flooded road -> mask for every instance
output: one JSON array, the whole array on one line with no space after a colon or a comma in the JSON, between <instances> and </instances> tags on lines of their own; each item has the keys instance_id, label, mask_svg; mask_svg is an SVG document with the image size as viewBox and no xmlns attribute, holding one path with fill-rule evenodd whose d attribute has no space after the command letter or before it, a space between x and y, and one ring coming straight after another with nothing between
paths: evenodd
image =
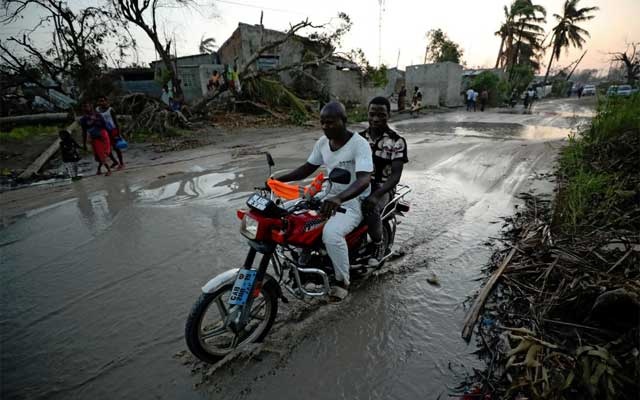
<instances>
[{"instance_id":1,"label":"flooded road","mask_svg":"<svg viewBox=\"0 0 640 400\"><path fill-rule=\"evenodd\" d=\"M254 359L238 358L211 372L213 382L194 388L201 378L173 356L186 349L183 338L184 320L202 285L213 275L238 265L247 251L233 210L242 206L253 187L264 182L266 172L263 151L271 151L280 171L302 163L320 132L299 134L296 138L266 138L250 141L247 152L220 151L213 155L116 174L110 178L94 177L66 186L63 200L35 209L13 206L10 213L3 211L0 245L2 260L0 275L1 398L96 398L222 399L243 398L321 398L332 399L446 397L457 378L475 366L474 347L459 339L464 313L462 302L477 289L481 271L493 250L483 244L500 233L500 217L510 215L517 201L514 196L535 184L538 191L550 192L552 185L535 178L551 171L557 151L572 127L590 114L571 102L541 103L532 115L455 112L395 123L408 142L410 163L405 167L403 182L412 186L412 209L399 228L396 244L406 249L406 256L390 263L390 273L363 282L343 304L320 307L283 307L274 331ZM439 286L429 284L426 280L437 275Z\"/></svg>"}]
</instances>

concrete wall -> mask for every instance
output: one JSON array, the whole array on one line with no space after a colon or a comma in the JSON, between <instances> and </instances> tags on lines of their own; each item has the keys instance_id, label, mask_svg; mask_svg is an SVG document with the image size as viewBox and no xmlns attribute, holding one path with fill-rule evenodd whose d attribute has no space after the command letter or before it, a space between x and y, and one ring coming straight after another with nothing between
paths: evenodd
<instances>
[{"instance_id":1,"label":"concrete wall","mask_svg":"<svg viewBox=\"0 0 640 400\"><path fill-rule=\"evenodd\" d=\"M199 66L183 66L178 68L178 77L182 82L182 88L185 99L188 102L198 98L202 97L201 88L201 82L200 77Z\"/></svg>"},{"instance_id":2,"label":"concrete wall","mask_svg":"<svg viewBox=\"0 0 640 400\"><path fill-rule=\"evenodd\" d=\"M439 93L439 104L450 107L462 105L461 86L462 67L458 64L450 62L442 63L407 66L405 76L406 84L408 92L408 96L413 92L413 88L417 85L422 91L424 96L431 90L438 89Z\"/></svg>"},{"instance_id":3,"label":"concrete wall","mask_svg":"<svg viewBox=\"0 0 640 400\"><path fill-rule=\"evenodd\" d=\"M380 96L388 97L399 91L401 85L404 84L404 72L395 69L389 70L387 74L388 82L385 87L375 87L369 84L362 84L362 80L359 72L354 70L341 70L332 65L326 65L319 68L319 79L325 82L332 98L342 102L355 103L366 105L373 97Z\"/></svg>"}]
</instances>

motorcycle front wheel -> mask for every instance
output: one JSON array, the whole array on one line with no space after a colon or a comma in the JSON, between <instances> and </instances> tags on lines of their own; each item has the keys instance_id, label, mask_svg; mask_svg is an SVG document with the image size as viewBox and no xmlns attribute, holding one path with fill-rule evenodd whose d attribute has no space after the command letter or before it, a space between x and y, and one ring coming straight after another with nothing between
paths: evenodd
<instances>
[{"instance_id":1,"label":"motorcycle front wheel","mask_svg":"<svg viewBox=\"0 0 640 400\"><path fill-rule=\"evenodd\" d=\"M254 299L249 320L241 332L235 332L225 325L225 320L230 310L229 298L233 284L229 284L222 287L213 293L203 293L195 303L188 317L185 329L185 337L188 348L196 357L205 362L214 363L218 361L235 349L249 343L261 342L270 330L277 314L277 295L269 285L263 286L259 296Z\"/></svg>"}]
</instances>

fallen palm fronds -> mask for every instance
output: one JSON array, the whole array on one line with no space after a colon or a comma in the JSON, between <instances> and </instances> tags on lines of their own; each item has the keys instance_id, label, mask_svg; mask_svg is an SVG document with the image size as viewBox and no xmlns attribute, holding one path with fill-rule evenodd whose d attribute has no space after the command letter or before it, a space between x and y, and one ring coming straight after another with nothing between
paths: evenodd
<instances>
[{"instance_id":1,"label":"fallen palm fronds","mask_svg":"<svg viewBox=\"0 0 640 400\"><path fill-rule=\"evenodd\" d=\"M475 331L480 354L487 362L487 368L475 377L476 391L500 399L636 399L640 389L640 166L637 160L640 131L640 115L632 110L640 104L640 97L609 102L602 105L592 127L579 138L572 138L563 151L558 172L558 195L554 201L527 194L521 196L525 204L515 216L506 220L505 249L496 252L489 268L497 278L489 281L491 287L477 301L466 328L471 330L476 319L473 312L479 315Z\"/></svg>"},{"instance_id":2,"label":"fallen palm fronds","mask_svg":"<svg viewBox=\"0 0 640 400\"><path fill-rule=\"evenodd\" d=\"M638 317L640 313L640 244L637 237L623 231L608 230L600 235L587 237L554 235L550 225L550 202L531 196L526 196L526 209L511 220L508 235L515 239L509 252L511 259L494 291L485 304L476 332L481 349L479 354L489 361L489 366L478 381L497 398L512 399L519 394L535 399L635 399L639 389L639 362ZM493 265L503 264L503 251L496 254ZM636 210L627 213L628 219L639 216ZM522 231L534 232L520 239Z\"/></svg>"}]
</instances>

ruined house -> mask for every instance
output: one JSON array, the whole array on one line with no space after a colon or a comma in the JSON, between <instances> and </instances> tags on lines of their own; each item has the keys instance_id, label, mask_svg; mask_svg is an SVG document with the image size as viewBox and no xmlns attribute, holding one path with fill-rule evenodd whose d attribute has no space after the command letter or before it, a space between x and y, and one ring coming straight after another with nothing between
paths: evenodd
<instances>
[{"instance_id":1,"label":"ruined house","mask_svg":"<svg viewBox=\"0 0 640 400\"><path fill-rule=\"evenodd\" d=\"M358 103L363 104L376 95L390 96L399 90L400 83L404 78L403 72L396 69L390 69L388 74L389 82L385 88L377 88L364 81L358 65L342 57L332 56L320 65L306 67L303 73L301 67L279 72L278 77L282 83L309 98L318 98L326 96L348 103ZM214 54L202 54L176 58L178 77L181 81L186 100L191 101L207 94L207 83L214 70L222 72L227 65L241 70L261 48L268 44L284 39L287 33L266 28L262 25L239 23L236 29ZM284 43L262 54L248 69L253 70L267 70L296 64L319 57L331 51L326 45L312 39L296 35ZM161 79L163 66L162 61L156 61L152 63L157 79Z\"/></svg>"},{"instance_id":2,"label":"ruined house","mask_svg":"<svg viewBox=\"0 0 640 400\"><path fill-rule=\"evenodd\" d=\"M200 98L206 93L206 85L209 77L214 70L223 71L223 66L219 63L218 53L209 53L198 54L174 58L177 69L178 79L181 80L181 85L186 102ZM158 60L151 63L151 67L154 72L156 81L162 81L163 77L164 65L162 61Z\"/></svg>"}]
</instances>

